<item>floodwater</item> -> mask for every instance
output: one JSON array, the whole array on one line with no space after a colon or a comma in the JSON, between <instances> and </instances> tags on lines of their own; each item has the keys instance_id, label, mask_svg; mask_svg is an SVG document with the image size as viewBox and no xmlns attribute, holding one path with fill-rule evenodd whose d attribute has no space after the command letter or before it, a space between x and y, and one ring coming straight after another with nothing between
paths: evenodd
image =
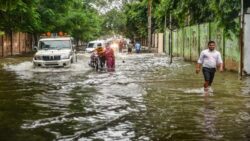
<instances>
[{"instance_id":1,"label":"floodwater","mask_svg":"<svg viewBox=\"0 0 250 141\"><path fill-rule=\"evenodd\" d=\"M119 54L116 61L116 72L111 73L103 72L94 72L87 64L88 58L88 54L78 54L78 62L70 68L32 68L31 57L20 57L1 59L0 78L0 141L50 141L54 140L65 141L77 140L82 141L115 141L168 141L211 141L217 140L240 141L250 141L250 78L245 78L241 81L236 73L228 72L221 73L217 72L215 78L213 87L214 93L204 94L202 87L203 79L201 74L195 74L193 63L184 62L181 58L174 58L173 62L170 66L168 57L151 54Z\"/></svg>"}]
</instances>

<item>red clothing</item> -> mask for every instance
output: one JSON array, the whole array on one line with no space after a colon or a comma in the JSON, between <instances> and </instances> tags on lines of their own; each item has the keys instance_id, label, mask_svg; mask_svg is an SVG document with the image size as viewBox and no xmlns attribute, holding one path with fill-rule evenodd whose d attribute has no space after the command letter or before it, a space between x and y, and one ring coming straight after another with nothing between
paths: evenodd
<instances>
[{"instance_id":1,"label":"red clothing","mask_svg":"<svg viewBox=\"0 0 250 141\"><path fill-rule=\"evenodd\" d=\"M114 51L111 47L107 47L105 51L106 64L108 72L109 71L115 71L115 60Z\"/></svg>"}]
</instances>

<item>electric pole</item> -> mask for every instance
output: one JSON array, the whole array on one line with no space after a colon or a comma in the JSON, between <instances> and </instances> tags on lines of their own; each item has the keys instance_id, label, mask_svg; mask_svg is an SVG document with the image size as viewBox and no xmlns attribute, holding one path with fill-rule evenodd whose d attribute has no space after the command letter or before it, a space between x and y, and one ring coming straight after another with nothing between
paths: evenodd
<instances>
[{"instance_id":1,"label":"electric pole","mask_svg":"<svg viewBox=\"0 0 250 141\"><path fill-rule=\"evenodd\" d=\"M172 29L173 31L172 26L172 20L171 11L170 14L169 19L170 17L169 22L169 27L170 31L169 38L169 46L170 60L170 64L172 64Z\"/></svg>"},{"instance_id":2,"label":"electric pole","mask_svg":"<svg viewBox=\"0 0 250 141\"><path fill-rule=\"evenodd\" d=\"M150 0L148 0L148 50L151 51L151 7L152 1Z\"/></svg>"}]
</instances>

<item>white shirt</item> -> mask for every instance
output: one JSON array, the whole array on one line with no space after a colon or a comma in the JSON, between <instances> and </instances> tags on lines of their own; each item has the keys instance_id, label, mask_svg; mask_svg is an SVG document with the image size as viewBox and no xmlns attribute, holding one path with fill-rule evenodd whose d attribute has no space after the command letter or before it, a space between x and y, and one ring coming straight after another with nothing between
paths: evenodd
<instances>
[{"instance_id":1,"label":"white shirt","mask_svg":"<svg viewBox=\"0 0 250 141\"><path fill-rule=\"evenodd\" d=\"M204 50L201 53L199 58L197 62L200 64L202 64L203 67L210 68L216 68L217 63L218 64L222 64L223 63L220 52L219 52L216 50L211 51L208 49Z\"/></svg>"}]
</instances>

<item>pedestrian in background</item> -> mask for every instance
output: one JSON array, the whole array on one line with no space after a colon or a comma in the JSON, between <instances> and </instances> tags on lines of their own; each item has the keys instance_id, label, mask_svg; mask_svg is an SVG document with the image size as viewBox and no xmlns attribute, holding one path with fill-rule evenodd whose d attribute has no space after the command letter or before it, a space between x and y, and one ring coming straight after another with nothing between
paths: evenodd
<instances>
[{"instance_id":1,"label":"pedestrian in background","mask_svg":"<svg viewBox=\"0 0 250 141\"><path fill-rule=\"evenodd\" d=\"M136 53L140 53L141 48L141 44L137 41L135 45L135 47Z\"/></svg>"},{"instance_id":2,"label":"pedestrian in background","mask_svg":"<svg viewBox=\"0 0 250 141\"><path fill-rule=\"evenodd\" d=\"M122 53L122 51L124 48L125 44L123 39L122 38L119 42L119 52Z\"/></svg>"},{"instance_id":3,"label":"pedestrian in background","mask_svg":"<svg viewBox=\"0 0 250 141\"><path fill-rule=\"evenodd\" d=\"M131 54L132 53L133 43L134 42L132 42L128 44L128 54Z\"/></svg>"},{"instance_id":4,"label":"pedestrian in background","mask_svg":"<svg viewBox=\"0 0 250 141\"><path fill-rule=\"evenodd\" d=\"M200 71L201 66L202 66L202 70L205 82L204 83L204 91L206 92L210 91L211 92L213 91L211 87L214 77L216 70L217 67L219 67L219 71L222 72L223 70L223 63L220 52L215 49L216 47L216 45L214 41L209 41L208 44L208 49L203 50L200 54L200 56L197 62L196 69L196 71L197 75Z\"/></svg>"}]
</instances>

